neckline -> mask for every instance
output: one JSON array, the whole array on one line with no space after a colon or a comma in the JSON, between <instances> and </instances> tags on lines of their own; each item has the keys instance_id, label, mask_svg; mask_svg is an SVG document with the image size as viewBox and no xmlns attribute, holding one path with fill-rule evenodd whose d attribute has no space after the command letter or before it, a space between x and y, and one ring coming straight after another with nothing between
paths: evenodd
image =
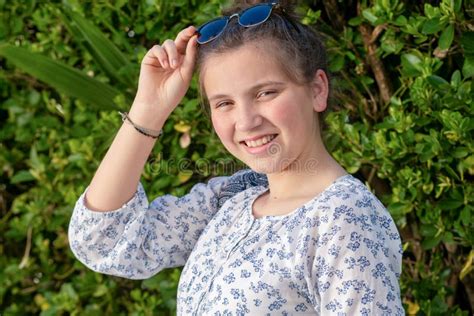
<instances>
[{"instance_id":1,"label":"neckline","mask_svg":"<svg viewBox=\"0 0 474 316\"><path fill-rule=\"evenodd\" d=\"M253 196L247 208L247 213L253 221L277 220L281 220L292 216L298 213L301 209L305 208L310 204L314 203L316 201L326 192L336 184L342 181L346 178L350 179L354 177L348 173L338 177L329 185L322 191L309 200L286 214L278 215L267 215L257 218L253 215L253 206L257 198L266 193L270 188L266 186L257 186Z\"/></svg>"}]
</instances>

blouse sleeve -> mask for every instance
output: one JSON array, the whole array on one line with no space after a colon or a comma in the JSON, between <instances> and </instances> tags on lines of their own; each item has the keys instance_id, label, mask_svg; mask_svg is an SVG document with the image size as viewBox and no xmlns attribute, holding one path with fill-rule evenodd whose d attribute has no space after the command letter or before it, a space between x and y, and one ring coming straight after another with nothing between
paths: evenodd
<instances>
[{"instance_id":1,"label":"blouse sleeve","mask_svg":"<svg viewBox=\"0 0 474 316\"><path fill-rule=\"evenodd\" d=\"M247 170L243 170L230 177L219 177L211 179L207 184L196 184L188 194L180 198L169 195L162 196L149 203L142 185L140 183L134 196L120 208L106 212L98 212L88 209L84 202L85 191L80 197L75 206L69 226L68 236L71 250L78 259L89 268L97 272L133 279L144 279L152 276L165 268L175 267L184 265L196 242L209 221L227 199L247 187L266 180Z\"/></svg>"},{"instance_id":2,"label":"blouse sleeve","mask_svg":"<svg viewBox=\"0 0 474 316\"><path fill-rule=\"evenodd\" d=\"M346 195L344 201L330 207L321 218L320 234L316 242L316 254L311 268L310 285L314 290L315 308L319 310L320 315L405 315L400 296L399 279L401 271L402 248L399 235L391 217L379 200L369 190L353 195Z\"/></svg>"}]
</instances>

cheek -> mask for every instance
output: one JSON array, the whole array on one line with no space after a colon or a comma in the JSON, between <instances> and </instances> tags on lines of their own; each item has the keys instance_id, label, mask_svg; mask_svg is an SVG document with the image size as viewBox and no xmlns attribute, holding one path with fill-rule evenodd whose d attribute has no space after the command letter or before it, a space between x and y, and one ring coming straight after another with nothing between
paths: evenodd
<instances>
[{"instance_id":1,"label":"cheek","mask_svg":"<svg viewBox=\"0 0 474 316\"><path fill-rule=\"evenodd\" d=\"M293 103L296 101L288 100L286 102L282 102L278 104L274 111L272 111L271 115L273 120L275 124L285 126L292 128L298 128L301 124L301 120L304 116L297 104Z\"/></svg>"},{"instance_id":2,"label":"cheek","mask_svg":"<svg viewBox=\"0 0 474 316\"><path fill-rule=\"evenodd\" d=\"M314 112L311 105L306 102L306 100L293 96L285 99L284 102L279 102L272 112L271 115L271 120L274 125L279 126L286 131L287 137L289 137L293 140L301 138L310 130L312 130L312 126L314 121Z\"/></svg>"},{"instance_id":3,"label":"cheek","mask_svg":"<svg viewBox=\"0 0 474 316\"><path fill-rule=\"evenodd\" d=\"M224 142L227 140L231 139L231 137L230 124L227 123L221 118L217 115L211 114L211 119L213 127L216 133L221 141Z\"/></svg>"}]
</instances>

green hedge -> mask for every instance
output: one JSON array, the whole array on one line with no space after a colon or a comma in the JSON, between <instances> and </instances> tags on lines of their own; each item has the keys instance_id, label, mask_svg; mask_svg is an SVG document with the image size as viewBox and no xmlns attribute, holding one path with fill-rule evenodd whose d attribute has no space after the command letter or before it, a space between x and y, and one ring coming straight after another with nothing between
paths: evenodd
<instances>
[{"instance_id":1,"label":"green hedge","mask_svg":"<svg viewBox=\"0 0 474 316\"><path fill-rule=\"evenodd\" d=\"M68 247L67 226L75 202L90 180L121 122L116 110L128 109L133 99L140 61L149 46L175 36L180 29L190 24L198 25L219 13L219 1L182 0L178 1L52 1L47 3L26 1L0 1L0 285L0 309L4 315L42 314L106 315L171 315L175 313L176 290L180 269L169 269L146 281L133 281L92 273L75 259ZM468 1L452 0L419 2L394 0L348 1L325 0L315 3L308 1L298 6L306 24L316 24L327 42L333 79L333 109L326 117L325 141L335 158L350 172L363 179L388 207L401 232L405 252L401 288L406 311L411 315L473 314L474 292L472 269L474 237L472 215L474 196L473 177L474 173L473 118L474 37L473 6ZM197 84L194 80L188 95L166 123L164 136L156 146L145 169L143 181L150 197L166 193L182 195L195 183L217 174L230 173L236 164L221 146L199 104L197 97ZM220 162L206 169L205 161Z\"/></svg>"}]
</instances>

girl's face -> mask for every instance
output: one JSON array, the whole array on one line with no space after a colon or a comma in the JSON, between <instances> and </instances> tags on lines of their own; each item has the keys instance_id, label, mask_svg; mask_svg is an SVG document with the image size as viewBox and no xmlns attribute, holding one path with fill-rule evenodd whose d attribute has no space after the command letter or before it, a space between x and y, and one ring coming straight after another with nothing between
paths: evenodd
<instances>
[{"instance_id":1,"label":"girl's face","mask_svg":"<svg viewBox=\"0 0 474 316\"><path fill-rule=\"evenodd\" d=\"M217 134L228 151L257 172L268 173L281 172L290 166L303 169L309 160L317 156L318 141L320 142L318 122L316 112L325 110L327 97L327 80L325 92L320 82L309 85L298 85L288 78L274 59L261 44L247 44L231 52L210 56L205 62L202 75L203 85L210 104L212 123Z\"/></svg>"}]
</instances>

